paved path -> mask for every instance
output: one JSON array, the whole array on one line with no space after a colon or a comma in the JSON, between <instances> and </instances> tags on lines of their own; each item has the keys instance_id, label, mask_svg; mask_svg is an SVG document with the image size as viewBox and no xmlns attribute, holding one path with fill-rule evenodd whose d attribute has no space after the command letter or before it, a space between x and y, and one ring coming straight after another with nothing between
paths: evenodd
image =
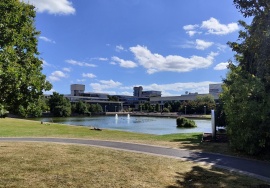
<instances>
[{"instance_id":1,"label":"paved path","mask_svg":"<svg viewBox=\"0 0 270 188\"><path fill-rule=\"evenodd\" d=\"M209 163L217 167L227 169L231 171L239 172L246 175L252 176L265 181L270 182L270 163L266 162L235 157L224 155L210 153L198 152L187 150L176 149L156 146L149 145L128 143L122 142L113 141L91 140L79 139L57 138L0 138L0 141L4 141L33 142L47 142L60 143L77 144L93 146L110 148L134 152L145 153L149 154L176 158L198 162Z\"/></svg>"}]
</instances>

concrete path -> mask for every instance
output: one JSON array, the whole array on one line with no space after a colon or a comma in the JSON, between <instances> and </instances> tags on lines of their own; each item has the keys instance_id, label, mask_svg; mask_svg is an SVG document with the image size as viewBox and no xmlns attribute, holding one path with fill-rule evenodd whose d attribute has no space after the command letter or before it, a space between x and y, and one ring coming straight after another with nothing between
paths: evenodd
<instances>
[{"instance_id":1,"label":"concrete path","mask_svg":"<svg viewBox=\"0 0 270 188\"><path fill-rule=\"evenodd\" d=\"M177 158L184 160L186 160L211 164L217 167L226 169L237 172L257 178L265 181L270 182L270 163L261 161L254 160L235 157L230 156L211 153L197 152L186 150L177 149L155 146L149 145L128 143L122 142L113 141L91 140L79 139L57 138L0 138L0 142L8 141L25 142L46 142L59 143L76 144L92 146L109 148L128 151L133 152L145 153L155 155Z\"/></svg>"}]
</instances>

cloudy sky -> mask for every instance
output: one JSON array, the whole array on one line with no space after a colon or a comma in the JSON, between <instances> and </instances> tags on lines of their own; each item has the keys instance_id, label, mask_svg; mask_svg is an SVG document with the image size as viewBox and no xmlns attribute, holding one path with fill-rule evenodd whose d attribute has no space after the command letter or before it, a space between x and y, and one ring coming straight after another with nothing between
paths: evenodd
<instances>
[{"instance_id":1,"label":"cloudy sky","mask_svg":"<svg viewBox=\"0 0 270 188\"><path fill-rule=\"evenodd\" d=\"M236 41L240 28L236 22L244 19L234 6L232 0L126 0L22 0L35 6L37 11L36 22L36 29L42 32L39 37L39 45L40 57L43 61L43 72L53 85L53 90L46 93L58 92L62 94L70 94L70 84L85 84L87 92L102 92L113 94L133 95L133 86L143 86L144 90L157 90L162 91L162 96L179 95L189 92L208 93L209 83L221 83L227 72L226 67L228 60L234 60L232 50L225 44L229 41Z\"/></svg>"}]
</instances>

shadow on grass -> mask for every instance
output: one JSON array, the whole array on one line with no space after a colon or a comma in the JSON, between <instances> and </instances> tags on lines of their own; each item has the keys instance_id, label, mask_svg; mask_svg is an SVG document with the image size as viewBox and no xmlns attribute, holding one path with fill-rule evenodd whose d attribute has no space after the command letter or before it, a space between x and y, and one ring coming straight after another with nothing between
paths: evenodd
<instances>
[{"instance_id":1,"label":"shadow on grass","mask_svg":"<svg viewBox=\"0 0 270 188\"><path fill-rule=\"evenodd\" d=\"M198 134L200 133L190 136L192 137L182 138L176 138L169 141L173 142L179 142L194 143L200 143L202 140L202 134Z\"/></svg>"},{"instance_id":2,"label":"shadow on grass","mask_svg":"<svg viewBox=\"0 0 270 188\"><path fill-rule=\"evenodd\" d=\"M203 134L201 133L197 133L199 134L193 134L193 135L188 137L174 138L169 141L179 143L179 148L183 149L194 150L199 150L203 152L212 152L224 154L233 154L233 152L231 151L227 142L213 142L215 141L209 142L203 142L202 140Z\"/></svg>"},{"instance_id":3,"label":"shadow on grass","mask_svg":"<svg viewBox=\"0 0 270 188\"><path fill-rule=\"evenodd\" d=\"M270 162L270 151L263 153L259 155L253 156L246 154L243 152L234 150L230 148L229 143L228 141L223 141L222 139L214 141L202 141L203 134L201 133L197 133L199 134L193 134L192 136L177 138L173 138L168 141L173 142L179 143L178 144L180 149L184 149L201 151L202 152L210 152L235 156L259 160L266 161Z\"/></svg>"},{"instance_id":4,"label":"shadow on grass","mask_svg":"<svg viewBox=\"0 0 270 188\"><path fill-rule=\"evenodd\" d=\"M244 177L240 176L236 176L235 174L231 173L224 173L216 171L213 168L209 169L203 168L199 166L194 166L191 171L190 171L186 173L182 173L176 172L175 180L176 178L176 180L174 185L170 185L165 188L179 188L181 187L186 188L201 187L199 188L220 187L239 187L260 188L270 188L270 185L256 180L248 179Z\"/></svg>"}]
</instances>

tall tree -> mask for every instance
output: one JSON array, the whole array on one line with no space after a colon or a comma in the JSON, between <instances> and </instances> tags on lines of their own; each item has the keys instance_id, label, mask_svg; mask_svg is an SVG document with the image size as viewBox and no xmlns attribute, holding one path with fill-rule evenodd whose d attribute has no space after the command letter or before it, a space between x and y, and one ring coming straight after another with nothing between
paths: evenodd
<instances>
[{"instance_id":1,"label":"tall tree","mask_svg":"<svg viewBox=\"0 0 270 188\"><path fill-rule=\"evenodd\" d=\"M239 32L239 43L235 42L229 42L230 47L236 52L236 60L239 62L237 66L230 63L229 66L230 71L224 81L224 90L221 96L223 103L229 137L230 139L230 145L235 149L244 151L250 154L257 154L266 151L270 149L270 64L270 4L269 0L234 0L235 5L243 15L245 17L252 17L253 19L250 25L247 24L243 21L238 22L243 26L244 30Z\"/></svg>"},{"instance_id":2,"label":"tall tree","mask_svg":"<svg viewBox=\"0 0 270 188\"><path fill-rule=\"evenodd\" d=\"M19 106L22 108L27 109L40 99L39 98L43 91L51 89L51 84L46 80L46 76L42 74L42 61L38 58L39 53L37 47L38 42L37 37L39 34L34 25L35 13L34 6L21 2L18 0L1 0L0 3L0 73L0 104L4 105L14 112L18 112Z\"/></svg>"},{"instance_id":3,"label":"tall tree","mask_svg":"<svg viewBox=\"0 0 270 188\"><path fill-rule=\"evenodd\" d=\"M52 93L54 94L50 97L49 101L50 111L54 116L61 117L66 117L71 115L71 104L69 100L62 95L58 93L54 92Z\"/></svg>"}]
</instances>

